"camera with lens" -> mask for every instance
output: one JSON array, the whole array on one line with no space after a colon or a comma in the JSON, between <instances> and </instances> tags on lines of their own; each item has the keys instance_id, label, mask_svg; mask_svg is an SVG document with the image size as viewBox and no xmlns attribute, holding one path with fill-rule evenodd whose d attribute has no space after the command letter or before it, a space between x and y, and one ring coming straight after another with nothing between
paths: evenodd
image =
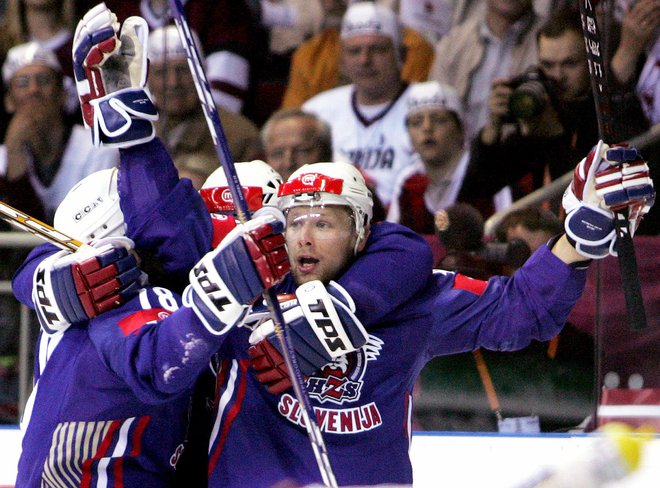
<instances>
[{"instance_id":1,"label":"camera with lens","mask_svg":"<svg viewBox=\"0 0 660 488\"><path fill-rule=\"evenodd\" d=\"M548 98L552 99L555 90L553 80L549 79L538 67L531 67L526 71L510 80L508 84L514 90L509 99L508 108L509 108L508 121L513 122L519 119L528 120L541 114L545 108Z\"/></svg>"}]
</instances>

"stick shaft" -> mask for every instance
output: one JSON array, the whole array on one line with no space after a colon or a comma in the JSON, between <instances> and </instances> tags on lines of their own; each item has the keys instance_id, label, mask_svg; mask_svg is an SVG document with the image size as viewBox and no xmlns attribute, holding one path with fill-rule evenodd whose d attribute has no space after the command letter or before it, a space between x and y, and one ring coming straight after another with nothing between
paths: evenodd
<instances>
[{"instance_id":1,"label":"stick shaft","mask_svg":"<svg viewBox=\"0 0 660 488\"><path fill-rule=\"evenodd\" d=\"M613 143L618 142L618 136L611 108L611 99L608 88L607 79L607 73L603 51L603 47L594 9L595 0L579 0L581 18L586 51L598 123L600 138L606 142ZM615 225L617 236L616 246L629 326L634 330L640 330L645 328L647 324L645 311L637 269L637 264L633 242L628 227L628 209L615 213Z\"/></svg>"},{"instance_id":2,"label":"stick shaft","mask_svg":"<svg viewBox=\"0 0 660 488\"><path fill-rule=\"evenodd\" d=\"M201 58L196 47L180 0L170 0L170 6L182 43L186 50L189 64L195 83L198 96L200 100L220 163L224 170L239 220L244 223L249 217L249 209L239 181L228 145L202 64ZM298 364L292 341L289 336L285 322L274 291L268 290L264 297L273 317L276 333L281 345L285 362L288 368L295 395L300 405L305 425L324 484L333 487L337 486L321 431L317 423L316 415L304 386L304 380Z\"/></svg>"},{"instance_id":3,"label":"stick shaft","mask_svg":"<svg viewBox=\"0 0 660 488\"><path fill-rule=\"evenodd\" d=\"M74 252L85 244L65 234L58 231L51 226L1 201L0 202L0 218L22 230L27 231L40 237L46 241L51 243L63 249Z\"/></svg>"}]
</instances>

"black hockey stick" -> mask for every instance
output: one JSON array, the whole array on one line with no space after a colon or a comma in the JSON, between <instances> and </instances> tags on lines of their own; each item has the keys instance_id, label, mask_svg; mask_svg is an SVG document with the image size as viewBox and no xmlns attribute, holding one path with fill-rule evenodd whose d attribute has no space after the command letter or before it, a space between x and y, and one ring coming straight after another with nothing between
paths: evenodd
<instances>
[{"instance_id":1,"label":"black hockey stick","mask_svg":"<svg viewBox=\"0 0 660 488\"><path fill-rule=\"evenodd\" d=\"M87 245L63 233L58 231L53 227L1 201L0 202L0 218L20 229L30 232L55 245L62 249L74 252Z\"/></svg>"},{"instance_id":2,"label":"black hockey stick","mask_svg":"<svg viewBox=\"0 0 660 488\"><path fill-rule=\"evenodd\" d=\"M603 45L595 14L594 6L599 0L579 0L582 27L598 123L599 135L602 140L611 144L617 142L617 132L611 108L611 100L608 89L605 56L603 52ZM615 224L617 237L616 246L629 326L634 330L640 330L645 328L647 324L645 311L637 269L637 263L632 238L629 231L628 208L615 212Z\"/></svg>"},{"instance_id":3,"label":"black hockey stick","mask_svg":"<svg viewBox=\"0 0 660 488\"><path fill-rule=\"evenodd\" d=\"M196 88L213 141L218 158L225 173L239 220L243 223L249 218L249 209L239 181L228 145L202 64L201 59L196 47L180 0L170 0L170 5L181 41L187 53L188 63L195 82ZM291 340L274 291L269 290L264 297L271 312L276 332L291 379L295 395L301 407L301 411L306 428L324 484L333 487L338 487L330 464L326 446L317 422L316 415L304 386L304 381Z\"/></svg>"}]
</instances>

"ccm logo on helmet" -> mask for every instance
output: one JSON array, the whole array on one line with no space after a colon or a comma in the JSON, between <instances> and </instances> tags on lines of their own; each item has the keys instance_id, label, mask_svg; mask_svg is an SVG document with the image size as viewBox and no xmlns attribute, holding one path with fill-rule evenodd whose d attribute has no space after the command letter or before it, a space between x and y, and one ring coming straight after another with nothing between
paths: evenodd
<instances>
[{"instance_id":1,"label":"ccm logo on helmet","mask_svg":"<svg viewBox=\"0 0 660 488\"><path fill-rule=\"evenodd\" d=\"M96 208L100 205L104 203L103 197L99 196L93 201L84 206L83 208L76 212L73 216L74 221L79 222L88 215Z\"/></svg>"}]
</instances>

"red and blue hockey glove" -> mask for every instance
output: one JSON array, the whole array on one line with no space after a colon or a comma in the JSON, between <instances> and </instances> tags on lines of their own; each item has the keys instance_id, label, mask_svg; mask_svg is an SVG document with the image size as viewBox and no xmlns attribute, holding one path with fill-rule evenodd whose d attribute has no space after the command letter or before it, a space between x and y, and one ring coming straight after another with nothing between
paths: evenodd
<instances>
[{"instance_id":1,"label":"red and blue hockey glove","mask_svg":"<svg viewBox=\"0 0 660 488\"><path fill-rule=\"evenodd\" d=\"M239 224L223 239L218 247L204 256L191 271L189 276L190 284L184 292L184 305L192 308L208 330L215 334L223 334L239 323L248 313L252 305L263 292L276 284L289 272L290 267L283 234L285 219L281 212L273 208L262 209L253 219L243 224Z\"/></svg>"},{"instance_id":2,"label":"red and blue hockey glove","mask_svg":"<svg viewBox=\"0 0 660 488\"><path fill-rule=\"evenodd\" d=\"M152 140L156 134L153 124L158 118L158 114L145 87L147 76L147 53L148 27L146 21L139 17L130 17L124 22L120 32L116 16L102 2L87 12L77 26L73 41L73 54L74 74L85 125L92 129L92 139L95 146L128 147Z\"/></svg>"},{"instance_id":3,"label":"red and blue hockey glove","mask_svg":"<svg viewBox=\"0 0 660 488\"><path fill-rule=\"evenodd\" d=\"M130 239L122 237L101 239L95 244L94 253L90 258L89 248L82 252L61 251L45 259L37 266L33 279L33 291L32 296L38 317L44 331L49 335L66 330L70 325L91 319L104 312L120 305L136 295L146 281L146 277L139 269L135 255L131 251L134 245Z\"/></svg>"},{"instance_id":4,"label":"red and blue hockey glove","mask_svg":"<svg viewBox=\"0 0 660 488\"><path fill-rule=\"evenodd\" d=\"M289 328L290 334L301 370L304 375L310 375L332 361L363 346L368 341L368 334L355 314L355 305L349 294L338 283L330 282L326 288L321 281L312 281L299 286L296 291L296 299L284 303L282 307L284 319ZM252 359L251 364L258 380L273 394L279 394L291 387L288 369L283 358L280 344L275 335L273 320L267 320L256 325L249 339L251 346L248 351Z\"/></svg>"},{"instance_id":5,"label":"red and blue hockey glove","mask_svg":"<svg viewBox=\"0 0 660 488\"><path fill-rule=\"evenodd\" d=\"M622 146L610 147L600 141L576 167L573 180L564 193L562 205L566 211L565 229L568 237L574 244L577 251L585 257L597 259L616 254L615 211L629 207L629 232L633 235L643 215L648 212L654 200L653 182L649 176L648 167L640 157L636 149Z\"/></svg>"}]
</instances>

